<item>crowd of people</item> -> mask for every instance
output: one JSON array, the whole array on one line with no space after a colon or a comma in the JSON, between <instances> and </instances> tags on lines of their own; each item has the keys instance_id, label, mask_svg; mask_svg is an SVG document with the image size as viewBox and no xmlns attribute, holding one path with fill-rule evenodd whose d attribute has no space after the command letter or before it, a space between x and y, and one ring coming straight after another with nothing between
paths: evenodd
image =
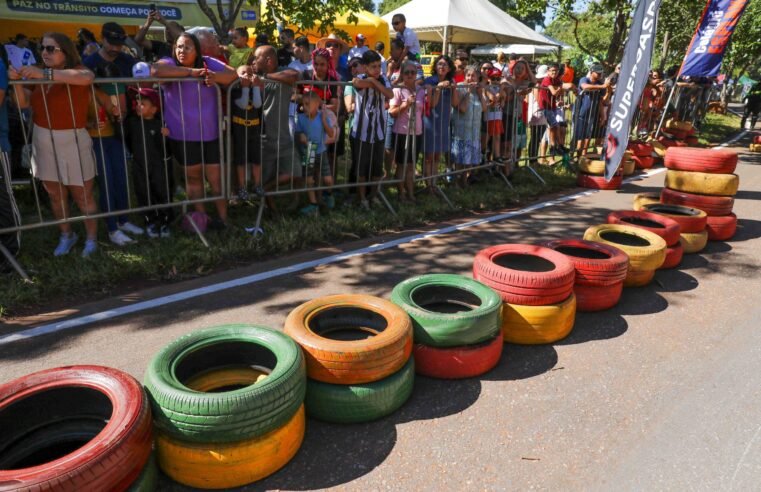
<instances>
[{"instance_id":1,"label":"crowd of people","mask_svg":"<svg viewBox=\"0 0 761 492\"><path fill-rule=\"evenodd\" d=\"M21 33L4 49L0 74L0 147L12 164L28 163L48 196L54 219L69 218L71 200L85 216L101 211L126 211L106 219L109 241L123 247L139 236L169 237L174 215L170 207L156 208L151 206L172 203L178 176L186 196L204 223L200 226L224 230L228 222L223 156L226 142L221 114L230 114L232 178L237 200L247 200L251 193L269 197L268 191L303 187L307 202L299 211L307 216L336 205L332 186L339 177L354 184L356 205L367 210L378 200L379 180L395 176L400 202L415 202L421 184L424 192L435 193L442 157L447 167L457 170L455 185L468 186L471 168L493 162L509 180L531 133L530 159L536 161L540 156L567 155L569 93L579 97L572 118L579 155L603 134L609 101L616 84L617 71L605 78L602 66L594 64L579 81L569 61L535 67L517 55L500 55L496 61L473 65L467 52L436 56L431 74L424 74L419 63L420 43L401 13L391 20L396 35L387 50L381 41L370 48L364 35L357 34L352 47L334 33L319 40L312 49L309 39L283 28L276 44L260 33L251 47L247 28L235 28L226 47L211 30L190 31L152 11L134 38L115 22L103 24L99 38L83 28L75 41L60 33L44 34L35 53ZM651 121L663 103L664 86L654 71L642 101L640 121ZM55 256L68 254L79 239L69 223L62 221ZM83 257L97 250L97 220L86 219ZM166 42L147 38L147 34L154 22L165 26ZM340 174L336 159L344 154L348 139L348 171ZM126 212L130 208L142 210L142 224L132 224ZM214 199L214 218L205 215L207 197ZM38 81L34 84L14 84L10 93L8 80ZM138 206L130 206L133 192ZM118 82L103 79L132 79Z\"/></svg>"}]
</instances>

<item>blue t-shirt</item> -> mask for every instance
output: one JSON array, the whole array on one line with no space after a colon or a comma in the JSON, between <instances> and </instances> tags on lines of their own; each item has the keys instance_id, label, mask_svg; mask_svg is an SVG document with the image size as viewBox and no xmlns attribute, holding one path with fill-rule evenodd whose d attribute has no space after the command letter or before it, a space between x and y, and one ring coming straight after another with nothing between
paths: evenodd
<instances>
[{"instance_id":1,"label":"blue t-shirt","mask_svg":"<svg viewBox=\"0 0 761 492\"><path fill-rule=\"evenodd\" d=\"M95 73L98 66L113 63L118 69L121 77L132 77L132 68L138 61L134 58L124 53L119 53L114 61L110 62L105 59L97 51L83 60L84 65ZM111 95L120 94L126 92L126 87L122 84L106 84L101 87L107 94Z\"/></svg>"},{"instance_id":2,"label":"blue t-shirt","mask_svg":"<svg viewBox=\"0 0 761 492\"><path fill-rule=\"evenodd\" d=\"M5 90L5 97L0 106L0 151L6 152L10 152L11 148L9 140L8 106L9 90L9 85L8 72L7 68L2 60L0 60L0 90Z\"/></svg>"},{"instance_id":3,"label":"blue t-shirt","mask_svg":"<svg viewBox=\"0 0 761 492\"><path fill-rule=\"evenodd\" d=\"M306 113L299 113L297 116L297 122L295 132L296 134L301 133L305 134L309 142L318 144L317 150L316 152L318 155L324 153L327 149L325 143L325 138L326 136L323 124L321 111L318 111L314 119L310 119Z\"/></svg>"},{"instance_id":4,"label":"blue t-shirt","mask_svg":"<svg viewBox=\"0 0 761 492\"><path fill-rule=\"evenodd\" d=\"M582 85L604 86L604 80L599 80L596 82L591 81L588 77L582 77L579 82L580 97L579 114L588 115L590 111L597 107L601 98L605 92L601 90L594 90L584 91L581 89Z\"/></svg>"}]
</instances>

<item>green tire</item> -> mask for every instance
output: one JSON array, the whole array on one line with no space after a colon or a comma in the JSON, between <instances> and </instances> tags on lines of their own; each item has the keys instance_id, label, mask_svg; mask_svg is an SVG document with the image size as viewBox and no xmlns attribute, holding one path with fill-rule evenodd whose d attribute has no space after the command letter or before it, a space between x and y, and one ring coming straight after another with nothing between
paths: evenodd
<instances>
[{"instance_id":1,"label":"green tire","mask_svg":"<svg viewBox=\"0 0 761 492\"><path fill-rule=\"evenodd\" d=\"M489 287L468 277L449 274L430 274L411 278L400 283L392 290L391 301L407 312L413 322L414 342L433 347L451 347L477 344L494 338L500 330L501 324L502 301L499 295Z\"/></svg>"},{"instance_id":2,"label":"green tire","mask_svg":"<svg viewBox=\"0 0 761 492\"><path fill-rule=\"evenodd\" d=\"M127 490L127 492L155 492L158 488L158 483L159 473L155 455L155 451L150 454L149 459L139 477L130 486Z\"/></svg>"},{"instance_id":3,"label":"green tire","mask_svg":"<svg viewBox=\"0 0 761 492\"><path fill-rule=\"evenodd\" d=\"M371 383L347 385L341 385L326 383L308 379L305 406L308 415L323 421L342 424L368 422L381 418L392 413L403 405L409 398L413 390L415 373L414 366L414 358L410 357L406 364L397 372L386 378Z\"/></svg>"},{"instance_id":4,"label":"green tire","mask_svg":"<svg viewBox=\"0 0 761 492\"><path fill-rule=\"evenodd\" d=\"M303 402L306 390L306 374L305 361L300 347L289 337L281 332L266 328L240 324L222 326L199 331L183 336L162 349L152 360L145 374L145 386L152 403L154 422L157 428L175 438L189 442L210 443L234 442L261 436L284 425L296 412ZM249 386L218 392L199 392L186 387L183 382L200 374L228 367L238 367L261 366L272 370L266 378Z\"/></svg>"}]
</instances>

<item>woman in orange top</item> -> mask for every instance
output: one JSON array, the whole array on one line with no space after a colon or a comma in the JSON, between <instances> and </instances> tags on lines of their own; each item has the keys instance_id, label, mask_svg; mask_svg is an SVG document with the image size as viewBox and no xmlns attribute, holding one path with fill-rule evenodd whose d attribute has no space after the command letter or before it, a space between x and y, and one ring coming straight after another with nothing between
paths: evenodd
<instances>
[{"instance_id":1,"label":"woman in orange top","mask_svg":"<svg viewBox=\"0 0 761 492\"><path fill-rule=\"evenodd\" d=\"M70 217L69 196L73 198L82 213L89 215L98 212L93 193L95 165L91 139L86 128L88 110L94 74L83 66L75 45L66 35L59 33L45 33L41 45L42 56L45 67L24 66L18 71L11 69L8 74L12 80L42 80L59 82L28 86L16 85L15 92L21 108L32 107L34 127L32 137L32 174L41 180L50 198L53 215L59 220ZM66 255L77 241L77 235L71 231L71 224L63 223L59 225L61 232L60 242L54 252L55 256ZM88 218L85 222L87 237L82 256L87 257L97 249L97 221Z\"/></svg>"}]
</instances>

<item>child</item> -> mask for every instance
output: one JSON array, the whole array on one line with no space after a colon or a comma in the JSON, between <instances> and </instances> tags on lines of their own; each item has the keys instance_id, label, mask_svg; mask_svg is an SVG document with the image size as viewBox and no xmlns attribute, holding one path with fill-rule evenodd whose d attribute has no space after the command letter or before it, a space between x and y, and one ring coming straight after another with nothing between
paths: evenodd
<instances>
[{"instance_id":1,"label":"child","mask_svg":"<svg viewBox=\"0 0 761 492\"><path fill-rule=\"evenodd\" d=\"M238 199L242 201L248 200L247 184L248 180L247 171L250 164L252 174L254 189L257 194L263 195L261 171L261 112L262 102L261 94L262 86L252 86L252 82L247 79L241 79L240 86L232 90L231 95L233 162L236 167L238 184Z\"/></svg>"},{"instance_id":2,"label":"child","mask_svg":"<svg viewBox=\"0 0 761 492\"><path fill-rule=\"evenodd\" d=\"M417 161L422 149L422 143L423 123L422 119L425 103L425 90L416 84L417 72L417 63L406 59L401 65L401 85L393 89L393 97L390 102L389 115L394 118L394 124L392 128L392 146L396 168L396 178L401 181L398 186L400 201L415 202L414 193L414 178ZM414 120L410 117L414 112Z\"/></svg>"},{"instance_id":3,"label":"child","mask_svg":"<svg viewBox=\"0 0 761 492\"><path fill-rule=\"evenodd\" d=\"M499 163L503 162L501 155L501 137L504 132L503 119L503 106L506 96L504 88L501 86L502 72L497 69L492 69L488 72L489 84L487 87L488 111L486 116L487 126L487 137L491 137L492 160Z\"/></svg>"},{"instance_id":4,"label":"child","mask_svg":"<svg viewBox=\"0 0 761 492\"><path fill-rule=\"evenodd\" d=\"M141 87L137 92L134 104L135 114L128 119L125 125L125 140L134 160L134 171L133 178L137 202L140 207L170 203L173 190L173 173L171 167L171 157L166 154L168 148L164 140L169 134L168 128L162 126L161 119L157 117L160 107L159 93L154 89ZM169 225L173 218L172 208L163 208L157 210L144 212L144 218L147 235L151 238L170 237Z\"/></svg>"},{"instance_id":5,"label":"child","mask_svg":"<svg viewBox=\"0 0 761 492\"><path fill-rule=\"evenodd\" d=\"M303 171L302 175L308 187L314 187L315 179L321 176L322 182L318 184L328 187L333 186L333 180L328 159L325 153L327 149L326 144L326 137L335 138L337 129L331 126L328 117L327 111L321 110L322 102L320 95L315 92L309 91L302 96L302 101L304 112L298 114L295 133L301 155L303 159ZM309 204L301 209L300 213L304 215L315 215L320 213L315 191L307 191Z\"/></svg>"},{"instance_id":6,"label":"child","mask_svg":"<svg viewBox=\"0 0 761 492\"><path fill-rule=\"evenodd\" d=\"M373 51L365 51L362 56L362 63L365 68L365 74L355 77L352 82L355 90L354 115L351 131L353 161L356 166L357 178L359 183L363 183L369 180L379 181L383 176L383 165L386 125L384 117L384 111L386 100L394 97L394 93L391 89L389 83L381 74L381 58L379 54ZM369 203L366 197L366 186L359 185L358 190L361 208L369 209ZM374 199L377 188L373 188L370 199Z\"/></svg>"},{"instance_id":7,"label":"child","mask_svg":"<svg viewBox=\"0 0 761 492\"><path fill-rule=\"evenodd\" d=\"M480 165L481 159L480 124L482 119L482 115L486 102L483 88L480 84L480 71L478 65L470 65L464 69L464 82L458 85L459 101L452 116L453 122L453 138L451 146L452 157L457 169L460 170L468 166ZM467 184L468 173L462 172L458 177L458 186L462 187Z\"/></svg>"},{"instance_id":8,"label":"child","mask_svg":"<svg viewBox=\"0 0 761 492\"><path fill-rule=\"evenodd\" d=\"M563 113L562 108L558 108L557 99L562 97L563 92L562 83L559 77L559 70L558 65L553 63L548 66L546 77L541 81L538 100L539 107L543 112L549 127L550 154L554 155L566 153L568 149L562 148L561 129L560 125L563 120Z\"/></svg>"},{"instance_id":9,"label":"child","mask_svg":"<svg viewBox=\"0 0 761 492\"><path fill-rule=\"evenodd\" d=\"M249 61L253 54L253 49L248 46L249 35L247 29L243 27L239 27L234 29L232 36L232 43L226 47L229 60L229 65L236 69L240 66L249 64Z\"/></svg>"}]
</instances>

